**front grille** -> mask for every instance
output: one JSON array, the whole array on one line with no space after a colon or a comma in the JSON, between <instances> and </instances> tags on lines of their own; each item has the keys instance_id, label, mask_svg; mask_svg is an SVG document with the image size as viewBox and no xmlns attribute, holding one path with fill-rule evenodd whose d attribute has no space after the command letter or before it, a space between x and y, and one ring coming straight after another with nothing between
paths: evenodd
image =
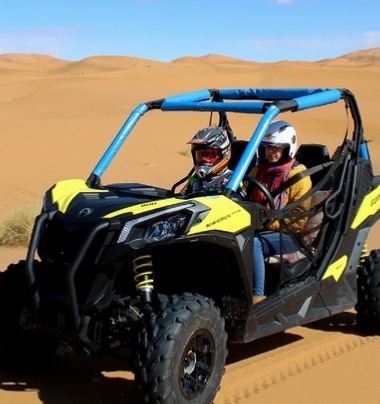
<instances>
[{"instance_id":1,"label":"front grille","mask_svg":"<svg viewBox=\"0 0 380 404\"><path fill-rule=\"evenodd\" d=\"M98 222L93 224L80 227L72 225L63 214L57 214L50 220L45 222L41 229L37 250L45 269L44 275L39 278L41 301L45 299L52 300L57 299L60 301L68 296L72 296L76 300L76 304L84 304L89 293L99 268L97 264L100 258L106 242L108 224L105 222Z\"/></svg>"},{"instance_id":2,"label":"front grille","mask_svg":"<svg viewBox=\"0 0 380 404\"><path fill-rule=\"evenodd\" d=\"M54 218L47 222L41 236L38 248L38 252L42 260L51 263L52 261L56 265L69 265L73 263L76 258L82 253L87 239L94 226L78 227L69 227L58 219ZM104 230L97 234L88 247L81 262L81 266L94 265L98 258L106 237L108 231Z\"/></svg>"}]
</instances>

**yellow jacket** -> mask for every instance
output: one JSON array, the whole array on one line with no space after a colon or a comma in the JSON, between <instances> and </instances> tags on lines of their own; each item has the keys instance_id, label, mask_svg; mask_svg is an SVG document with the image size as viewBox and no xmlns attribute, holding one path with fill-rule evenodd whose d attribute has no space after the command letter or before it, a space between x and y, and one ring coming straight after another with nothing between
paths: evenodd
<instances>
[{"instance_id":1,"label":"yellow jacket","mask_svg":"<svg viewBox=\"0 0 380 404\"><path fill-rule=\"evenodd\" d=\"M301 179L285 190L284 200L283 205L285 206L298 200L308 192L312 187L310 176L308 176ZM309 217L305 216L306 217L298 217L286 219L286 222L292 231L292 232L297 233L301 232ZM311 206L311 198L308 198L301 204L291 211L294 212L300 212L309 210ZM306 167L302 164L298 164L293 167L286 178L285 181L302 171L306 170ZM280 231L280 222L277 220L271 220L266 226L266 230L275 231ZM255 178L259 166L255 166L249 175ZM246 190L249 183L245 182L242 189Z\"/></svg>"}]
</instances>

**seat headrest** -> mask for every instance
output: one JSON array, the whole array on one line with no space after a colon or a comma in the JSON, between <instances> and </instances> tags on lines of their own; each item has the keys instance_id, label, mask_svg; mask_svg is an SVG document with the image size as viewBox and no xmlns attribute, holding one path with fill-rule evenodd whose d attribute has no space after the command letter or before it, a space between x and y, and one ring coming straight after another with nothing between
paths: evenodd
<instances>
[{"instance_id":1,"label":"seat headrest","mask_svg":"<svg viewBox=\"0 0 380 404\"><path fill-rule=\"evenodd\" d=\"M232 142L231 143L231 157L228 165L229 169L234 170L235 170L236 167L248 143L248 141L244 140L237 140ZM257 160L255 156L249 166L247 170L248 174L256 164Z\"/></svg>"},{"instance_id":2,"label":"seat headrest","mask_svg":"<svg viewBox=\"0 0 380 404\"><path fill-rule=\"evenodd\" d=\"M296 154L296 158L300 163L305 165L308 168L324 163L329 161L330 159L329 153L326 145L318 144L301 144Z\"/></svg>"}]
</instances>

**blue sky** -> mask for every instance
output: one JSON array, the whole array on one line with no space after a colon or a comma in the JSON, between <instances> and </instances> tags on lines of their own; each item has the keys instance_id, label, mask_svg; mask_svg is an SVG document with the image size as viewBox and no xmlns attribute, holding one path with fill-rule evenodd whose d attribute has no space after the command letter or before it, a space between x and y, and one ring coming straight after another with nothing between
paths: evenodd
<instances>
[{"instance_id":1,"label":"blue sky","mask_svg":"<svg viewBox=\"0 0 380 404\"><path fill-rule=\"evenodd\" d=\"M49 54L55 57L68 60L80 60L88 56L103 55L118 55L138 57L167 62L183 56L200 56L213 53L250 61L273 62L284 60L297 60L314 61L326 58L334 58L353 51L380 46L380 0L0 0L0 53L28 53Z\"/></svg>"}]
</instances>

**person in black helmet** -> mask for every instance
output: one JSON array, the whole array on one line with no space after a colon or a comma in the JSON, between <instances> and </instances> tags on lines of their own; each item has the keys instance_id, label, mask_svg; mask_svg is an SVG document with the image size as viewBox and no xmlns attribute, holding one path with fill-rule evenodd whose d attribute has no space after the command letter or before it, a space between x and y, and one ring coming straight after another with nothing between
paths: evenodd
<instances>
[{"instance_id":1,"label":"person in black helmet","mask_svg":"<svg viewBox=\"0 0 380 404\"><path fill-rule=\"evenodd\" d=\"M191 144L191 150L195 172L189 178L187 183L181 193L185 195L194 192L202 190L213 193L220 193L224 188L229 178L233 172L229 170L228 165L231 155L231 143L225 130L214 124L201 130L200 129L188 143Z\"/></svg>"}]
</instances>

